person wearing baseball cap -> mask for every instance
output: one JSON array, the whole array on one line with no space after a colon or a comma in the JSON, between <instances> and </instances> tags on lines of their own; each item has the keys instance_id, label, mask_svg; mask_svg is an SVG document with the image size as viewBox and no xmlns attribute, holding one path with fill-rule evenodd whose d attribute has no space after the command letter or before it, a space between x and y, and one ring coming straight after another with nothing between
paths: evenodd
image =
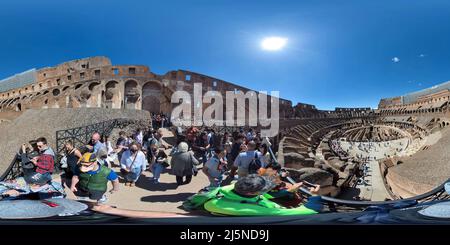
<instances>
[{"instance_id":1,"label":"person wearing baseball cap","mask_svg":"<svg viewBox=\"0 0 450 245\"><path fill-rule=\"evenodd\" d=\"M92 200L95 200L99 203L103 203L107 200L105 194L107 190L107 185L108 181L111 181L113 185L113 188L110 192L111 194L117 191L119 186L119 183L117 174L109 168L98 163L97 156L93 153L87 153L83 154L79 161L78 166L72 178L71 190L74 194L82 199L88 198Z\"/></svg>"}]
</instances>

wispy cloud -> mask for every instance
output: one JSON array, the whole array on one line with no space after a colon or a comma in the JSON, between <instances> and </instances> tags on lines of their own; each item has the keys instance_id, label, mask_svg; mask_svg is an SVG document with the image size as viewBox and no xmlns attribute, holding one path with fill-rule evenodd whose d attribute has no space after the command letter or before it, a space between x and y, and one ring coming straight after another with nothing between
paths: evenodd
<instances>
[{"instance_id":1,"label":"wispy cloud","mask_svg":"<svg viewBox=\"0 0 450 245\"><path fill-rule=\"evenodd\" d=\"M397 63L401 60L397 57L393 57L391 60L393 61L391 62Z\"/></svg>"},{"instance_id":2,"label":"wispy cloud","mask_svg":"<svg viewBox=\"0 0 450 245\"><path fill-rule=\"evenodd\" d=\"M417 57L422 58L423 58L427 55L424 54L421 54Z\"/></svg>"}]
</instances>

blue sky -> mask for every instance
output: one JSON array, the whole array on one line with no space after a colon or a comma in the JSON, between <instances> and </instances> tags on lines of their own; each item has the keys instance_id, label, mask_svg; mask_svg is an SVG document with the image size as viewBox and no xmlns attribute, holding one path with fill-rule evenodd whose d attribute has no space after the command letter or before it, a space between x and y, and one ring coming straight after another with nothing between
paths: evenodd
<instances>
[{"instance_id":1,"label":"blue sky","mask_svg":"<svg viewBox=\"0 0 450 245\"><path fill-rule=\"evenodd\" d=\"M338 0L326 1L231 1L196 0L172 1L95 1L91 0L63 1L25 1L16 0L0 2L0 79L31 68L40 68L83 57L102 55L110 57L114 64L147 64L153 72L162 74L169 70L186 69L215 77L257 90L279 90L281 97L297 102L311 103L322 109L332 109L336 107L376 107L380 98L400 95L435 85L450 80L450 1L416 1L412 0L396 1L342 1ZM289 39L285 48L276 52L263 51L260 47L261 40L268 36L281 36Z\"/></svg>"}]
</instances>

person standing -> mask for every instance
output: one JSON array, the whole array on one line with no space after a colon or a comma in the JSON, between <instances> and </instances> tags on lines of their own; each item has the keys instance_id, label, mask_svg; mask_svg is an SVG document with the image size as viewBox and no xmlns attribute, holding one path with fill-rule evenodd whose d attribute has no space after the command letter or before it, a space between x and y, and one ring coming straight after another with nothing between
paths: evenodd
<instances>
[{"instance_id":1,"label":"person standing","mask_svg":"<svg viewBox=\"0 0 450 245\"><path fill-rule=\"evenodd\" d=\"M207 152L209 151L210 145L208 142L207 138L208 138L207 134L204 132L203 131L200 135L199 139L198 137L197 139L192 147L195 153L195 156L199 159L201 159L202 163L206 163L207 159Z\"/></svg>"},{"instance_id":2,"label":"person standing","mask_svg":"<svg viewBox=\"0 0 450 245\"><path fill-rule=\"evenodd\" d=\"M101 136L98 132L94 132L92 135L90 144L88 145L87 146L90 152L95 154L102 148L106 148L106 147L101 141Z\"/></svg>"},{"instance_id":3,"label":"person standing","mask_svg":"<svg viewBox=\"0 0 450 245\"><path fill-rule=\"evenodd\" d=\"M64 183L65 183L69 186L70 186L69 182L71 181L74 174L76 172L77 164L79 160L82 156L81 152L76 148L75 148L73 143L72 140L68 140L65 144L65 149L66 153L64 158L67 166L64 170Z\"/></svg>"},{"instance_id":4,"label":"person standing","mask_svg":"<svg viewBox=\"0 0 450 245\"><path fill-rule=\"evenodd\" d=\"M265 163L268 165L272 162L272 158L269 152L268 151L268 146L265 144L261 144L259 147L259 151L260 151L263 157Z\"/></svg>"},{"instance_id":5,"label":"person standing","mask_svg":"<svg viewBox=\"0 0 450 245\"><path fill-rule=\"evenodd\" d=\"M135 138L136 138L137 143L141 144L142 146L143 142L143 131L141 129L137 129L136 132Z\"/></svg>"},{"instance_id":6,"label":"person standing","mask_svg":"<svg viewBox=\"0 0 450 245\"><path fill-rule=\"evenodd\" d=\"M178 146L178 151L173 154L171 161L171 166L172 172L176 177L176 181L178 185L189 184L192 179L192 175L196 175L196 166L199 162L194 156L192 152L188 151L188 144L185 142L181 142ZM184 176L185 178L184 182L183 180Z\"/></svg>"},{"instance_id":7,"label":"person standing","mask_svg":"<svg viewBox=\"0 0 450 245\"><path fill-rule=\"evenodd\" d=\"M106 198L105 194L107 190L107 185L108 181L112 181L113 188L110 192L111 194L118 191L119 185L118 177L114 171L109 168L105 166L100 165L97 161L97 156L92 153L86 153L80 158L78 167L75 172L73 177L70 189L75 195L81 199L89 198L90 199L95 200L99 203L103 203L106 202Z\"/></svg>"},{"instance_id":8,"label":"person standing","mask_svg":"<svg viewBox=\"0 0 450 245\"><path fill-rule=\"evenodd\" d=\"M227 162L224 158L226 153L224 149L220 147L214 149L214 151L213 156L209 159L208 160L202 170L203 172L208 178L210 182L210 187L218 187L220 186L222 181L222 177L226 169Z\"/></svg>"},{"instance_id":9,"label":"person standing","mask_svg":"<svg viewBox=\"0 0 450 245\"><path fill-rule=\"evenodd\" d=\"M249 174L250 166L254 161L258 161L262 165L259 167L264 167L265 165L265 161L263 156L256 148L256 144L254 141L250 141L247 146L248 150L239 154L236 158L232 167L230 175L234 176L237 170L237 172L239 177L244 177L248 175Z\"/></svg>"},{"instance_id":10,"label":"person standing","mask_svg":"<svg viewBox=\"0 0 450 245\"><path fill-rule=\"evenodd\" d=\"M153 180L155 184L159 183L160 175L164 170L164 169L168 167L167 158L167 156L164 151L165 150L159 149L154 143L151 147L152 155L155 157L152 157L152 161L151 170L153 174Z\"/></svg>"},{"instance_id":11,"label":"person standing","mask_svg":"<svg viewBox=\"0 0 450 245\"><path fill-rule=\"evenodd\" d=\"M244 142L244 137L240 135L236 135L235 139L234 137L234 142L232 146L232 148L230 153L231 158L229 160L233 162L237 157L241 151L241 146Z\"/></svg>"},{"instance_id":12,"label":"person standing","mask_svg":"<svg viewBox=\"0 0 450 245\"><path fill-rule=\"evenodd\" d=\"M119 132L119 137L116 142L116 147L117 157L120 162L123 152L126 151L128 148L128 140L126 134L126 132L122 131Z\"/></svg>"}]
</instances>

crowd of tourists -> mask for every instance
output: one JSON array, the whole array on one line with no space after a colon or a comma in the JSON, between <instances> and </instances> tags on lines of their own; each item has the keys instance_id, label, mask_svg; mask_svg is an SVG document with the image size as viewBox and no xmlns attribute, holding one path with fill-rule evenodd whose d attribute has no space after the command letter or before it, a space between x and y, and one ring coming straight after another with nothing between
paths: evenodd
<instances>
[{"instance_id":1,"label":"crowd of tourists","mask_svg":"<svg viewBox=\"0 0 450 245\"><path fill-rule=\"evenodd\" d=\"M152 124L155 129L164 128L170 127L171 126L170 117L169 117L164 114L160 113L161 114L151 113Z\"/></svg>"},{"instance_id":2,"label":"crowd of tourists","mask_svg":"<svg viewBox=\"0 0 450 245\"><path fill-rule=\"evenodd\" d=\"M163 128L166 120L161 120L160 129L137 129L129 135L124 131L119 132L116 142L111 142L108 137L96 132L92 134L90 142L85 145L76 147L73 141L69 140L64 143L65 152L56 165L57 157L45 138L39 138L29 144L23 144L20 154L21 164L24 171L24 181L30 186L40 190L44 186L55 186L54 174L56 169L62 169L61 184L55 192L64 193L64 185L80 200L91 200L101 203L107 202L108 182L112 182L109 194L117 192L122 182L125 187L133 188L146 170L152 173L149 183L147 178L139 182L143 185L159 185L161 173L168 172L174 175L174 182L178 185L188 185L195 176L200 172L208 178L209 182L202 191L208 191L240 181L262 181L254 178L272 173L266 169L280 169L269 150L270 142L262 138L260 132L250 129L246 130L242 129L231 132L218 133L212 128L204 128L200 129L193 127L184 129L175 127L171 127L175 140L173 145L168 144L163 138ZM21 194L16 192L7 192L12 196ZM117 173L113 168L121 169Z\"/></svg>"}]
</instances>

